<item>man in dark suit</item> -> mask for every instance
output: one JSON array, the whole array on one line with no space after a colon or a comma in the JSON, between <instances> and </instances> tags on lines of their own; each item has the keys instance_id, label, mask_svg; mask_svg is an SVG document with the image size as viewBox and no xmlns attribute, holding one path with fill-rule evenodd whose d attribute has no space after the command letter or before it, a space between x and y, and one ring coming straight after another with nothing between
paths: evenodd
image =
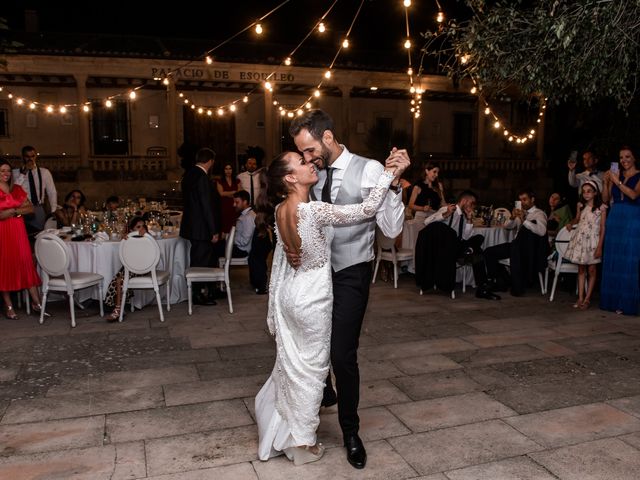
<instances>
[{"instance_id":1,"label":"man in dark suit","mask_svg":"<svg viewBox=\"0 0 640 480\"><path fill-rule=\"evenodd\" d=\"M184 206L182 221L180 231L180 236L189 240L191 244L190 257L190 267L212 267L217 266L216 244L219 240L219 226L215 221L214 208L211 189L208 174L214 163L216 153L208 148L202 148L196 154L196 164L187 171L182 181L182 190ZM194 303L198 304L215 305L213 285L207 289L204 284L202 288L197 288Z\"/></svg>"}]
</instances>

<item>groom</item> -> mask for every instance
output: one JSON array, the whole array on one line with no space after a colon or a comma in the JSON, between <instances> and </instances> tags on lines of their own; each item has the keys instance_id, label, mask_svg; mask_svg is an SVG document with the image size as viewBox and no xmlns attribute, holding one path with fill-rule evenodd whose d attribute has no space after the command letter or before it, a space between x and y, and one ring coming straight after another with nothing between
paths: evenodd
<instances>
[{"instance_id":1,"label":"groom","mask_svg":"<svg viewBox=\"0 0 640 480\"><path fill-rule=\"evenodd\" d=\"M357 359L360 332L367 305L372 274L373 247L376 223L387 237L395 238L401 233L404 217L404 206L402 202L402 190L399 179L410 163L407 151L394 149L387 160L388 165L396 166L396 176L382 206L374 218L353 225L333 227L335 234L331 248L333 290L334 294L331 345L331 362L336 379L338 415L349 462L354 468L363 469L367 459L365 447L358 435L359 373ZM319 170L319 179L311 192L312 199L337 204L348 204L361 203L376 184L383 167L382 163L350 153L344 145L339 144L335 136L333 119L321 110L312 110L294 119L289 131L297 147L307 161L313 162ZM336 398L329 374L322 404L324 406L335 404Z\"/></svg>"}]
</instances>

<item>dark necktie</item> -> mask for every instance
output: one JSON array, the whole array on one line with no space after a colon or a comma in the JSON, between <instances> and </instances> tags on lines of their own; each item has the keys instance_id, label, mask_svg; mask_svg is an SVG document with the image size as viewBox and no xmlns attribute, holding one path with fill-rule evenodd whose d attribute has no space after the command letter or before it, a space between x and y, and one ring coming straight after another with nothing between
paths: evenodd
<instances>
[{"instance_id":1,"label":"dark necktie","mask_svg":"<svg viewBox=\"0 0 640 480\"><path fill-rule=\"evenodd\" d=\"M39 199L37 194L37 190L35 184L34 178L32 172L32 170L29 170L28 175L29 186L31 201L31 203L35 206L39 205Z\"/></svg>"},{"instance_id":2,"label":"dark necktie","mask_svg":"<svg viewBox=\"0 0 640 480\"><path fill-rule=\"evenodd\" d=\"M464 225L464 219L463 215L459 215L458 235L458 239L461 240L462 240L463 229Z\"/></svg>"},{"instance_id":3,"label":"dark necktie","mask_svg":"<svg viewBox=\"0 0 640 480\"><path fill-rule=\"evenodd\" d=\"M249 173L250 187L250 191L251 205L253 205L255 204L254 193L253 174L251 173Z\"/></svg>"},{"instance_id":4,"label":"dark necktie","mask_svg":"<svg viewBox=\"0 0 640 480\"><path fill-rule=\"evenodd\" d=\"M321 200L327 203L332 203L331 197L332 179L333 171L336 169L332 167L327 167L327 177L325 181L324 185L322 189Z\"/></svg>"}]
</instances>

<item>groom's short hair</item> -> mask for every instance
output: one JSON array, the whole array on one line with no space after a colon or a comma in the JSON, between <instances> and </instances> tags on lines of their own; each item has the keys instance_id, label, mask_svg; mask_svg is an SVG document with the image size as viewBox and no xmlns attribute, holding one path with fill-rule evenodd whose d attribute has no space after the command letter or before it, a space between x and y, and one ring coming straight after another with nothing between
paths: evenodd
<instances>
[{"instance_id":1,"label":"groom's short hair","mask_svg":"<svg viewBox=\"0 0 640 480\"><path fill-rule=\"evenodd\" d=\"M315 109L307 112L300 116L297 116L292 122L289 129L289 133L293 137L297 136L303 128L304 129L308 130L312 137L317 140L320 140L327 129L333 133L334 127L334 123L332 118L325 112L319 109Z\"/></svg>"}]
</instances>

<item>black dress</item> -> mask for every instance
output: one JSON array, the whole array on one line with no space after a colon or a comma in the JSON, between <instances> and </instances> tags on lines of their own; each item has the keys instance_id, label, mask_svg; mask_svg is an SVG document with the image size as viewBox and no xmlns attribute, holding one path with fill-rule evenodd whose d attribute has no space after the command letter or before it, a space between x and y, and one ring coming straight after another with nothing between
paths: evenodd
<instances>
[{"instance_id":1,"label":"black dress","mask_svg":"<svg viewBox=\"0 0 640 480\"><path fill-rule=\"evenodd\" d=\"M422 207L426 206L430 206L433 211L438 210L441 205L441 198L439 192L430 187L427 183L422 182L415 185L415 187L420 187L420 192L415 200L414 205Z\"/></svg>"}]
</instances>

